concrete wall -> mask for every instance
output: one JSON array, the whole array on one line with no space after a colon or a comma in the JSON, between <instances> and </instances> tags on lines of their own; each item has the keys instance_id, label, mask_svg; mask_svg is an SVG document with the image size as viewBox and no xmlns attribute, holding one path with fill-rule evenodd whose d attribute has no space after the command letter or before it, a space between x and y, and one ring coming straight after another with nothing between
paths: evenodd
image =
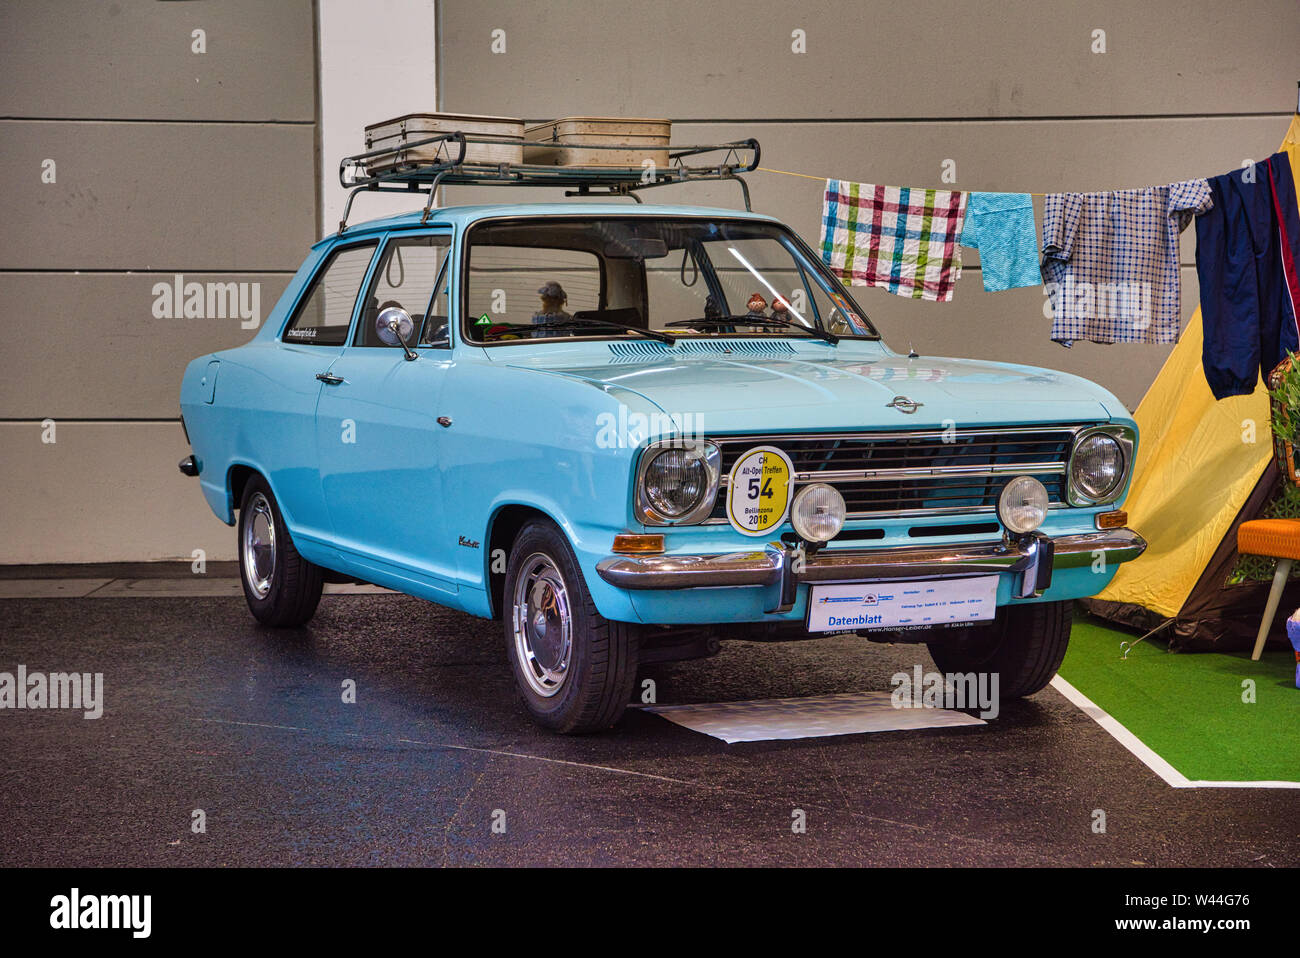
<instances>
[{"instance_id":1,"label":"concrete wall","mask_svg":"<svg viewBox=\"0 0 1300 958\"><path fill-rule=\"evenodd\" d=\"M233 533L208 513L194 483L175 469L187 449L179 421L177 393L182 368L196 354L245 342L273 305L317 233L315 15L311 0L160 3L153 0L8 0L0 9L0 313L5 334L0 366L0 563L188 558L200 548L211 559L233 557ZM174 288L178 274L184 283L236 284L233 308L213 300L211 312L187 317L156 290Z\"/></svg>"},{"instance_id":2,"label":"concrete wall","mask_svg":"<svg viewBox=\"0 0 1300 958\"><path fill-rule=\"evenodd\" d=\"M256 284L264 318L313 239L334 227L344 195L335 178L339 156L359 150L364 123L438 103L441 109L542 119L579 113L670 117L676 142L756 136L772 169L895 184L940 186L944 161L955 163L957 188L1042 191L1137 186L1220 172L1275 151L1290 115L1300 72L1300 16L1291 0L1262 0L1247 8L1206 0L1136 4L1123 0L1057 5L1020 0L997 3L830 3L565 0L554 5L495 0L310 1L9 0L0 8L0 319L7 334L0 359L0 563L188 558L198 548L213 559L233 556L233 533L208 514L194 485L174 469L186 449L175 407L180 371L191 356L245 341L252 333L240 316L171 317L155 290L175 282ZM1022 360L1087 374L1135 406L1168 352L1161 347L1077 345L1068 351L1050 342L1039 289L985 295L973 270L949 304L912 303L877 290L854 291L893 345L926 353ZM772 172L751 175L755 207L781 216L814 241L822 184ZM671 187L652 195L667 202L738 204L734 185ZM1184 315L1197 303L1190 236L1184 241ZM369 218L408 202L364 196L353 218ZM444 202L505 198L506 192L451 188Z\"/></svg>"},{"instance_id":3,"label":"concrete wall","mask_svg":"<svg viewBox=\"0 0 1300 958\"><path fill-rule=\"evenodd\" d=\"M675 144L758 137L765 168L867 182L940 187L945 163L956 167L956 189L1048 192L1141 186L1215 174L1276 151L1295 105L1300 66L1300 14L1292 0L1267 0L1242 9L1207 0L1135 4L1127 0L1052 5L1025 0L996 3L790 3L779 0L706 4L673 0L651 3L572 0L552 5L483 0L442 0L439 102L444 110L549 119L557 115L661 116L673 119ZM977 270L960 281L952 304L913 302L876 289L855 288L853 293L896 349L912 345L922 353L1020 361L1076 372L1099 381L1135 407L1169 352L1169 347L1077 344L1069 350L1050 341L1041 288L985 294ZM816 179L757 172L749 177L755 208L783 217L815 245L823 184ZM648 201L739 205L741 195L731 183L668 187L647 196ZM1197 304L1192 229L1183 241L1183 313L1188 317ZM445 203L485 200L500 190L449 188ZM966 265L978 267L978 255L966 250Z\"/></svg>"}]
</instances>

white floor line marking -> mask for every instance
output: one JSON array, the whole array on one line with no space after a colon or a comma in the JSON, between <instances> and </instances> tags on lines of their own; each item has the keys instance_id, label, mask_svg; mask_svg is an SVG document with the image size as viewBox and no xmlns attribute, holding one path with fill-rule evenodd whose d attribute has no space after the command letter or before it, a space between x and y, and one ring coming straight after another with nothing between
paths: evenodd
<instances>
[{"instance_id":1,"label":"white floor line marking","mask_svg":"<svg viewBox=\"0 0 1300 958\"><path fill-rule=\"evenodd\" d=\"M1226 781L1190 780L1143 742L1116 719L1057 674L1050 685L1092 719L1161 778L1170 786L1176 788L1283 788L1300 789L1300 782L1272 781Z\"/></svg>"},{"instance_id":2,"label":"white floor line marking","mask_svg":"<svg viewBox=\"0 0 1300 958\"><path fill-rule=\"evenodd\" d=\"M609 772L646 778L674 784L718 790L724 790L722 786L705 783L688 781L632 770L602 765L557 759L523 753L435 742L398 738L398 742L404 744L412 744L444 749L459 750L514 758Z\"/></svg>"},{"instance_id":3,"label":"white floor line marking","mask_svg":"<svg viewBox=\"0 0 1300 958\"><path fill-rule=\"evenodd\" d=\"M706 782L684 780L616 767L556 759L529 754L452 744L397 738L395 742L443 749L458 750L575 767L645 778L688 787L717 791L749 798L756 801L782 800L758 793ZM925 833L935 832L931 827L868 814L850 809L848 814L865 820L888 824ZM309 732L314 730L304 728L198 717L197 721L228 725ZM803 802L803 807L840 811L832 806ZM985 844L990 843L983 839L968 839ZM359 736L360 733L344 733Z\"/></svg>"},{"instance_id":4,"label":"white floor line marking","mask_svg":"<svg viewBox=\"0 0 1300 958\"><path fill-rule=\"evenodd\" d=\"M219 719L204 718L196 718L196 721L217 724L284 730L307 732L312 730L305 728L263 723L247 722Z\"/></svg>"},{"instance_id":5,"label":"white floor line marking","mask_svg":"<svg viewBox=\"0 0 1300 958\"><path fill-rule=\"evenodd\" d=\"M488 754L610 772L652 779L668 783L719 790L724 787L707 783L693 782L633 770L513 752L445 743L397 738L397 743L412 744L442 749L449 749ZM314 730L299 727L198 717L197 721L215 724L306 732ZM345 733L359 738L359 733Z\"/></svg>"}]
</instances>

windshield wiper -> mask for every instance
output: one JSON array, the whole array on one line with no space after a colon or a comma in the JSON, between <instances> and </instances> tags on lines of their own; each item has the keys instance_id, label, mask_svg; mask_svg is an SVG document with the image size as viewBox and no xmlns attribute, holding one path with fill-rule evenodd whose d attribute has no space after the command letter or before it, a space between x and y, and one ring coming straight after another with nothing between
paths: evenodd
<instances>
[{"instance_id":1,"label":"windshield wiper","mask_svg":"<svg viewBox=\"0 0 1300 958\"><path fill-rule=\"evenodd\" d=\"M799 323L767 317L741 316L733 315L724 317L707 317L686 321L679 321L678 325L695 328L709 326L731 326L742 325L790 328L804 332L833 345L838 343L840 337L818 327L812 327Z\"/></svg>"},{"instance_id":2,"label":"windshield wiper","mask_svg":"<svg viewBox=\"0 0 1300 958\"><path fill-rule=\"evenodd\" d=\"M673 345L676 341L675 337L662 332L611 320L599 319L593 317L576 316L561 320L550 320L534 323L511 324L521 330L536 329L553 329L585 324L610 327L640 334L656 340L667 345Z\"/></svg>"}]
</instances>

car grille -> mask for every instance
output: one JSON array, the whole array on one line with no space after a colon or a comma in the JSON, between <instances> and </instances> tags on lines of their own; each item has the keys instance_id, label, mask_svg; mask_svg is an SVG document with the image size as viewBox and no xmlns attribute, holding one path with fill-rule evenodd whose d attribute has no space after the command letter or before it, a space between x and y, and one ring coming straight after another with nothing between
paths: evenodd
<instances>
[{"instance_id":1,"label":"car grille","mask_svg":"<svg viewBox=\"0 0 1300 958\"><path fill-rule=\"evenodd\" d=\"M1077 425L1043 428L969 429L897 433L860 433L825 435L713 437L721 449L722 490L726 489L728 473L741 454L759 444L779 447L794 463L797 485L820 481L834 485L844 497L850 518L993 512L1004 484L1017 475L1032 475L1043 483L1053 504L1066 502L1066 469ZM726 522L725 491L721 491L709 522Z\"/></svg>"}]
</instances>

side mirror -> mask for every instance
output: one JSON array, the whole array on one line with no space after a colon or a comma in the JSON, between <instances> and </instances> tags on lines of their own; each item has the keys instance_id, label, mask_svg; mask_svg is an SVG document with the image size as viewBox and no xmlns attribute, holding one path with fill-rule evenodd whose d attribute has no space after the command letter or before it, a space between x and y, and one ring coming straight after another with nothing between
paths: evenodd
<instances>
[{"instance_id":1,"label":"side mirror","mask_svg":"<svg viewBox=\"0 0 1300 958\"><path fill-rule=\"evenodd\" d=\"M375 322L377 336L385 345L392 346L400 345L403 349L407 360L417 359L417 354L409 347L409 340L414 332L414 323L410 315L402 307L394 305L382 309L377 316Z\"/></svg>"}]
</instances>

